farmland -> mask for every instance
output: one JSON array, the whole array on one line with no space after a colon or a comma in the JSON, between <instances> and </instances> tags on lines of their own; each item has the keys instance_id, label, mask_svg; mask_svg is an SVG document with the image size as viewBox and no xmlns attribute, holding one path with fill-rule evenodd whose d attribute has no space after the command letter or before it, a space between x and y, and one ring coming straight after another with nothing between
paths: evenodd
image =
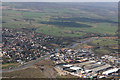
<instances>
[{"instance_id":1,"label":"farmland","mask_svg":"<svg viewBox=\"0 0 120 80\"><path fill-rule=\"evenodd\" d=\"M108 7L107 8L105 7L108 12L105 11L100 8L104 15L106 15L103 13L110 14L106 16L101 15L97 12L96 11L92 12L91 11L86 5L87 3L83 5L83 4L73 5L69 3L68 4L64 3L52 3L47 6L48 3L44 3L44 7L40 2L41 5L31 6L36 4L38 3L30 3L30 5L28 6L24 5L28 3L12 3L12 5L11 5L8 3L4 3L3 6L4 7L3 10L3 19L2 24L3 22L3 27L14 28L21 28L25 27L29 28L33 27L36 28L36 32L46 34L63 37L80 37L84 36L89 33L105 35L103 34L114 35L115 35L117 30L117 19L115 15L116 13L116 11L112 9L112 14ZM67 5L71 6L75 6L75 8L69 8L65 6ZM21 6L17 6L16 4L23 5ZM108 3L109 6L112 3ZM56 8L53 8L53 6L56 6ZM81 8L81 6L85 8L86 9ZM100 5L96 7L101 7ZM35 8L38 6L40 8ZM109 16L111 16L111 20L110 18ZM65 7L64 9L61 8ZM114 6L111 7L114 8ZM5 7L8 6L7 8ZM33 8L28 8L31 7ZM94 10L96 10L95 8ZM114 4L115 6L115 3ZM23 7L24 6L26 7ZM42 9L41 7L42 6ZM82 9L79 9L80 8Z\"/></svg>"}]
</instances>

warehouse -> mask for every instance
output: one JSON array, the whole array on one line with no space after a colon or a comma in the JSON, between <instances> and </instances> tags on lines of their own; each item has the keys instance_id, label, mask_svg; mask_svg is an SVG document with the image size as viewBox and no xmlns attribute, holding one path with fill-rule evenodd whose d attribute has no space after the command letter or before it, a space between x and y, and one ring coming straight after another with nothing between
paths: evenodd
<instances>
[{"instance_id":1,"label":"warehouse","mask_svg":"<svg viewBox=\"0 0 120 80\"><path fill-rule=\"evenodd\" d=\"M111 69L103 72L102 74L105 75L109 75L118 71L120 69L116 68L113 68L115 69Z\"/></svg>"},{"instance_id":2,"label":"warehouse","mask_svg":"<svg viewBox=\"0 0 120 80\"><path fill-rule=\"evenodd\" d=\"M105 70L110 67L112 66L107 64L96 68L90 69L94 72L99 72Z\"/></svg>"},{"instance_id":3,"label":"warehouse","mask_svg":"<svg viewBox=\"0 0 120 80\"><path fill-rule=\"evenodd\" d=\"M61 70L64 70L71 67L72 65L67 64L65 65L60 65L55 67L59 69Z\"/></svg>"}]
</instances>

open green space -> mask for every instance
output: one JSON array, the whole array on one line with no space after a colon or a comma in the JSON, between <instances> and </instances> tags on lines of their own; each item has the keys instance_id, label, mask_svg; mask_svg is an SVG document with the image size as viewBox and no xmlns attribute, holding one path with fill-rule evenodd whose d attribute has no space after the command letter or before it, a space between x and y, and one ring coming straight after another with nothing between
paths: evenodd
<instances>
[{"instance_id":1,"label":"open green space","mask_svg":"<svg viewBox=\"0 0 120 80\"><path fill-rule=\"evenodd\" d=\"M87 45L93 46L94 48L94 50L93 50L96 54L101 55L109 54L109 56L112 52L113 53L117 52L118 46L118 39L116 38L100 38L102 39L95 40L87 43Z\"/></svg>"},{"instance_id":2,"label":"open green space","mask_svg":"<svg viewBox=\"0 0 120 80\"><path fill-rule=\"evenodd\" d=\"M102 6L102 7L99 5L81 4L73 5L75 4L65 3L44 3L44 5L40 3L42 5L34 5L38 3L14 3L11 4L7 3L3 3L3 6L10 6L8 7L12 9L3 9L3 18L2 25L3 27L12 28L21 28L25 27L29 28L32 27L36 28L36 32L37 32L50 35L66 37L79 37L84 36L87 34L91 33L104 35L106 34L111 35L111 36L116 34L118 28L117 27L117 19L115 15L116 14L115 10L117 9L113 6L110 6L110 3L107 4ZM92 6L96 6L96 8L93 8ZM92 9L88 7L89 6L91 6L92 8ZM106 5L107 5L110 7L106 7ZM96 9L100 9L99 11ZM114 4L115 6L115 3ZM27 5L28 4L30 5ZM104 8L106 9L103 9Z\"/></svg>"},{"instance_id":3,"label":"open green space","mask_svg":"<svg viewBox=\"0 0 120 80\"><path fill-rule=\"evenodd\" d=\"M103 38L101 39L99 39L92 42L93 44L98 45L99 44L101 46L112 46L116 45L117 47L118 43L118 40L116 39Z\"/></svg>"}]
</instances>

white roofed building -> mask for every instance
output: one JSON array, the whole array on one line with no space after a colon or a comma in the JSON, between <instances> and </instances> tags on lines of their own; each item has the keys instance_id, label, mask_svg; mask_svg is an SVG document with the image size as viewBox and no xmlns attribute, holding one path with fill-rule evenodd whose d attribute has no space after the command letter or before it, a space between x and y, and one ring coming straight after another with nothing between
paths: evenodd
<instances>
[{"instance_id":1,"label":"white roofed building","mask_svg":"<svg viewBox=\"0 0 120 80\"><path fill-rule=\"evenodd\" d=\"M120 69L117 68L113 68L115 69L111 69L103 72L102 74L104 75L108 75L112 73L116 72Z\"/></svg>"}]
</instances>

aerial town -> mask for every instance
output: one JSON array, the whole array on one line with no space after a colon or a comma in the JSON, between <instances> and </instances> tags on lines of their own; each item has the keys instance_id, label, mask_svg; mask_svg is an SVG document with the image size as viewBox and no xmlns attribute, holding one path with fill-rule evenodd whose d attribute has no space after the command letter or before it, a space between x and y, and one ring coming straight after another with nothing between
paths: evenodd
<instances>
[{"instance_id":1,"label":"aerial town","mask_svg":"<svg viewBox=\"0 0 120 80\"><path fill-rule=\"evenodd\" d=\"M57 79L62 78L67 78L65 79L72 78L81 79L88 78L96 80L101 79L120 80L120 42L119 44L120 39L118 25L119 22L118 17L118 13L120 9L118 11L118 2L83 2L79 2L79 0L75 0L75 2L68 1L64 2L52 2L49 0L45 2L16 2L12 2L3 2L0 7L2 14L0 17L1 24L0 33L1 33L0 40L0 69L1 67L0 74L0 78L6 78L10 79L14 78L15 80L25 78L53 78Z\"/></svg>"},{"instance_id":2,"label":"aerial town","mask_svg":"<svg viewBox=\"0 0 120 80\"><path fill-rule=\"evenodd\" d=\"M54 68L58 73L58 74L62 76L65 75L69 75L67 74L81 78L110 78L119 75L120 67L120 58L115 56L105 55L99 57L94 53L93 52L91 48L87 49L82 48L76 49L72 49L71 47L67 48L57 49L52 49L51 47L44 45L49 43L49 41L53 41L57 39L57 38L51 36L45 35L37 34L28 30L21 30L21 31L14 29L3 28L3 32L2 30L3 35L2 52L3 64L6 63L18 63L23 66L27 64L27 62L34 60L36 60L45 56L49 56L49 59L53 61L55 64ZM10 67L8 70L16 68L17 67ZM28 31L31 33L27 34L27 32Z\"/></svg>"},{"instance_id":3,"label":"aerial town","mask_svg":"<svg viewBox=\"0 0 120 80\"><path fill-rule=\"evenodd\" d=\"M92 50L81 49L77 50L67 49L63 49L65 50L60 50L60 51L50 56L50 59L54 61L55 61L56 65L55 68L61 76L62 75L66 75L68 74L82 78L110 78L114 76L118 75L118 73L120 69L119 63L120 63L117 58L118 57L108 56L110 55L105 55L101 57L100 58L95 55L95 54L90 51Z\"/></svg>"},{"instance_id":4,"label":"aerial town","mask_svg":"<svg viewBox=\"0 0 120 80\"><path fill-rule=\"evenodd\" d=\"M18 31L18 32L13 29L9 29L5 28L4 30L3 28L3 32L2 35L3 33L2 37L3 36L2 40L3 40L2 46L3 62L4 63L19 62L22 64L24 63L23 61L27 62L31 60L36 60L36 58L40 58L38 57L42 56L46 54L48 54L48 52L55 51L49 47L44 46L45 44L45 42L52 40L54 40L54 38L49 36L39 35L41 34L36 34L33 32L28 34L26 33L30 30Z\"/></svg>"}]
</instances>

